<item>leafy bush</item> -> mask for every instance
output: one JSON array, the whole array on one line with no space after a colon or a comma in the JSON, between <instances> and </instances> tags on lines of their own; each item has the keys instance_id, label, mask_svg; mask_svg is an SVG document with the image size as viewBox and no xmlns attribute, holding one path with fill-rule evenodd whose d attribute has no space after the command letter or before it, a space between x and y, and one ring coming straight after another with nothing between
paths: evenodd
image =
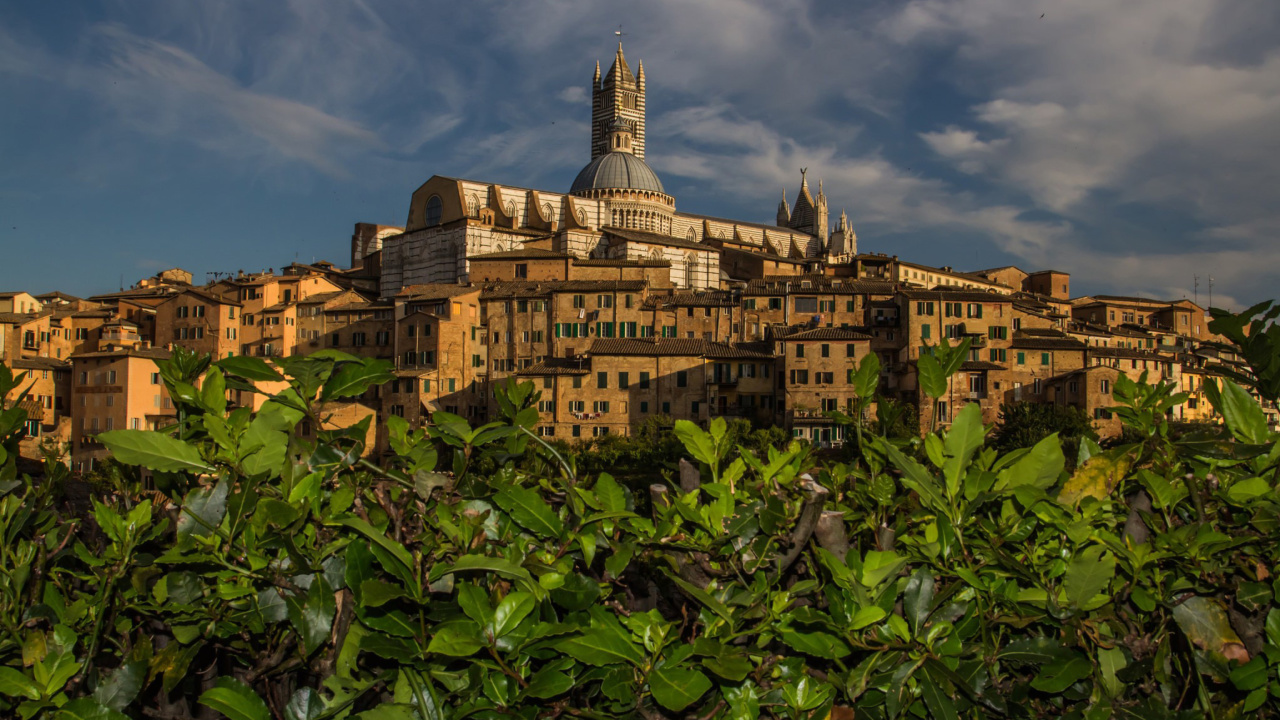
<instances>
[{"instance_id":1,"label":"leafy bush","mask_svg":"<svg viewBox=\"0 0 1280 720\"><path fill-rule=\"evenodd\" d=\"M1002 404L999 421L993 432L991 445L1003 452L1031 447L1048 435L1056 433L1064 444L1064 452L1070 456L1077 453L1082 438L1098 440L1088 415L1078 408L1044 403L1019 402Z\"/></svg>"},{"instance_id":2,"label":"leafy bush","mask_svg":"<svg viewBox=\"0 0 1280 720\"><path fill-rule=\"evenodd\" d=\"M1280 513L1275 485L1280 449L1256 401L1230 381L1210 395L1227 425L1188 441L1171 441L1162 407L1175 399L1167 389L1117 381L1117 411L1138 441L1104 451L1083 441L1073 475L1056 434L1008 454L988 447L976 405L961 410L949 430L914 444L866 432L855 462L822 467L803 444L743 450L725 422L674 424L673 431L702 474L634 493L607 473L581 473L582 459L535 436L537 394L529 384L499 387L503 420L473 429L461 417L437 412L425 429L386 419L394 456L380 466L362 459L365 427L322 432L311 442L294 431L304 419L319 428L318 406L391 379L385 363L325 351L306 358L202 360L180 353L160 366L181 421L164 432L114 431L99 436L122 464L149 468L163 494L122 487L81 521L54 508L57 483L0 478L0 703L5 715L86 718L225 716L240 719L684 718L1273 717L1280 715L1280 618L1274 573ZM284 378L290 385L255 412L226 406L226 390ZM23 426L0 408L1 447Z\"/></svg>"}]
</instances>

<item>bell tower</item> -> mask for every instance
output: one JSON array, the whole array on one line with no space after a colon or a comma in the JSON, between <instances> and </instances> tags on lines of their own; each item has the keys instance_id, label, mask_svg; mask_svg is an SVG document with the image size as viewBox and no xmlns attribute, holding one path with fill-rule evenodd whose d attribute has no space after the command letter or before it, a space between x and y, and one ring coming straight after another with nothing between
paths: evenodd
<instances>
[{"instance_id":1,"label":"bell tower","mask_svg":"<svg viewBox=\"0 0 1280 720\"><path fill-rule=\"evenodd\" d=\"M613 64L602 77L597 62L592 87L592 118L591 159L596 158L611 151L610 131L616 120L624 120L631 130L631 152L643 160L645 153L645 120L646 108L645 99L646 83L643 62L639 63L637 72L634 76L624 57L622 46L620 41Z\"/></svg>"}]
</instances>

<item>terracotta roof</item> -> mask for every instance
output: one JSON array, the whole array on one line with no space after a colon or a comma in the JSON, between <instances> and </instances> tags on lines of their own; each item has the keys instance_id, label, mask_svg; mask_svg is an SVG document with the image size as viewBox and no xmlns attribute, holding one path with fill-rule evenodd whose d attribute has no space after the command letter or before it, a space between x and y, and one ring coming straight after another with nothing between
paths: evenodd
<instances>
[{"instance_id":1,"label":"terracotta roof","mask_svg":"<svg viewBox=\"0 0 1280 720\"><path fill-rule=\"evenodd\" d=\"M484 287L481 299L525 297L545 297L554 292L638 292L644 290L647 283L643 280L574 280L570 281L514 281L489 284Z\"/></svg>"},{"instance_id":2,"label":"terracotta roof","mask_svg":"<svg viewBox=\"0 0 1280 720\"><path fill-rule=\"evenodd\" d=\"M571 258L568 254L536 248L524 248L516 250L494 252L468 256L467 260L480 260L484 261L495 260L547 259L561 260Z\"/></svg>"},{"instance_id":3,"label":"terracotta roof","mask_svg":"<svg viewBox=\"0 0 1280 720\"><path fill-rule=\"evenodd\" d=\"M0 323L11 324L22 324L38 319L42 316L37 313L12 313L0 312Z\"/></svg>"},{"instance_id":4,"label":"terracotta roof","mask_svg":"<svg viewBox=\"0 0 1280 720\"><path fill-rule=\"evenodd\" d=\"M1088 346L1089 355L1099 357L1112 357L1156 360L1168 362L1176 359L1169 356L1164 356L1150 350L1142 350L1135 348L1124 348L1102 347Z\"/></svg>"},{"instance_id":5,"label":"terracotta roof","mask_svg":"<svg viewBox=\"0 0 1280 720\"><path fill-rule=\"evenodd\" d=\"M991 302L1010 303L1014 301L1011 296L992 292L958 289L954 290L941 288L932 290L905 289L900 292L909 300L933 300L943 302Z\"/></svg>"},{"instance_id":6,"label":"terracotta roof","mask_svg":"<svg viewBox=\"0 0 1280 720\"><path fill-rule=\"evenodd\" d=\"M318 304L327 302L349 292L355 292L350 290L339 290L309 295L299 300L297 304L301 305Z\"/></svg>"},{"instance_id":7,"label":"terracotta roof","mask_svg":"<svg viewBox=\"0 0 1280 720\"><path fill-rule=\"evenodd\" d=\"M604 233L616 236L628 241L641 243L699 250L714 253L720 253L719 249L715 247L674 237L659 233L630 229L626 229L609 226L605 226L600 229Z\"/></svg>"},{"instance_id":8,"label":"terracotta roof","mask_svg":"<svg viewBox=\"0 0 1280 720\"><path fill-rule=\"evenodd\" d=\"M573 262L574 266L583 267L671 267L670 261L664 260L642 259L582 259L574 258Z\"/></svg>"},{"instance_id":9,"label":"terracotta roof","mask_svg":"<svg viewBox=\"0 0 1280 720\"><path fill-rule=\"evenodd\" d=\"M679 356L736 359L773 359L774 355L739 346L735 346L699 339L660 338L656 339L595 339L587 353L593 355L657 356Z\"/></svg>"},{"instance_id":10,"label":"terracotta roof","mask_svg":"<svg viewBox=\"0 0 1280 720\"><path fill-rule=\"evenodd\" d=\"M1018 349L1063 350L1084 350L1087 346L1082 342L1073 338L1063 337L1015 337L1011 343L1011 347Z\"/></svg>"},{"instance_id":11,"label":"terracotta roof","mask_svg":"<svg viewBox=\"0 0 1280 720\"><path fill-rule=\"evenodd\" d=\"M744 295L787 295L789 285L791 294L810 294L815 293L838 294L875 294L892 295L897 288L896 283L834 277L823 275L802 275L798 276L768 276L748 282ZM807 282L809 287L803 285Z\"/></svg>"},{"instance_id":12,"label":"terracotta roof","mask_svg":"<svg viewBox=\"0 0 1280 720\"><path fill-rule=\"evenodd\" d=\"M23 357L21 358L14 358L10 363L11 367L23 369L58 370L64 370L70 368L70 363L64 360L44 357Z\"/></svg>"},{"instance_id":13,"label":"terracotta roof","mask_svg":"<svg viewBox=\"0 0 1280 720\"><path fill-rule=\"evenodd\" d=\"M193 295L207 302L218 304L233 305L239 307L243 304L233 299L227 299L198 288L191 287L183 289L164 301L168 302L186 295Z\"/></svg>"},{"instance_id":14,"label":"terracotta roof","mask_svg":"<svg viewBox=\"0 0 1280 720\"><path fill-rule=\"evenodd\" d=\"M404 286L394 297L415 300L446 299L474 292L477 288L469 285L461 285L454 283L431 283Z\"/></svg>"},{"instance_id":15,"label":"terracotta roof","mask_svg":"<svg viewBox=\"0 0 1280 720\"><path fill-rule=\"evenodd\" d=\"M960 369L964 371L1002 371L1006 369L1003 365L986 361L964 361Z\"/></svg>"},{"instance_id":16,"label":"terracotta roof","mask_svg":"<svg viewBox=\"0 0 1280 720\"><path fill-rule=\"evenodd\" d=\"M55 299L67 301L73 301L82 299L60 291L54 291L34 296L39 300L51 300ZM0 294L1 297L5 294Z\"/></svg>"},{"instance_id":17,"label":"terracotta roof","mask_svg":"<svg viewBox=\"0 0 1280 720\"><path fill-rule=\"evenodd\" d=\"M851 341L871 341L871 336L847 328L817 328L809 330L803 330L774 338L783 342L802 342L826 340Z\"/></svg>"},{"instance_id":18,"label":"terracotta roof","mask_svg":"<svg viewBox=\"0 0 1280 720\"><path fill-rule=\"evenodd\" d=\"M156 359L168 359L171 355L170 351L162 348L126 348L103 351L88 352L72 355L69 359L73 360L80 359L123 357L134 357Z\"/></svg>"},{"instance_id":19,"label":"terracotta roof","mask_svg":"<svg viewBox=\"0 0 1280 720\"><path fill-rule=\"evenodd\" d=\"M564 358L549 358L543 362L538 363L530 367L519 370L516 374L520 376L536 376L585 375L589 373L589 361L581 361Z\"/></svg>"},{"instance_id":20,"label":"terracotta roof","mask_svg":"<svg viewBox=\"0 0 1280 720\"><path fill-rule=\"evenodd\" d=\"M774 262L779 262L794 265L804 265L813 260L809 259L797 259L768 253L762 248L758 251L754 251L736 247L721 248L723 253L732 253L765 259Z\"/></svg>"},{"instance_id":21,"label":"terracotta roof","mask_svg":"<svg viewBox=\"0 0 1280 720\"><path fill-rule=\"evenodd\" d=\"M732 293L723 291L704 291L702 292L680 292L670 295L655 295L647 297L642 304L642 308L648 310L663 308L694 307L734 307L738 304L734 299Z\"/></svg>"}]
</instances>

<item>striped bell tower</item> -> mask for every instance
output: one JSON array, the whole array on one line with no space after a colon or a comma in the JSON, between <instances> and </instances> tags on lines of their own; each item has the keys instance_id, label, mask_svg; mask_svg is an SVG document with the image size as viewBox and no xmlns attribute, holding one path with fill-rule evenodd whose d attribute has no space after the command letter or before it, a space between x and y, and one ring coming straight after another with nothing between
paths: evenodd
<instances>
[{"instance_id":1,"label":"striped bell tower","mask_svg":"<svg viewBox=\"0 0 1280 720\"><path fill-rule=\"evenodd\" d=\"M632 129L632 153L643 159L645 155L645 116L646 112L645 95L646 82L643 62L639 63L637 73L633 75L624 57L621 41L619 42L614 62L603 78L597 61L592 87L592 118L591 159L610 152L609 133L616 120L623 119Z\"/></svg>"}]
</instances>

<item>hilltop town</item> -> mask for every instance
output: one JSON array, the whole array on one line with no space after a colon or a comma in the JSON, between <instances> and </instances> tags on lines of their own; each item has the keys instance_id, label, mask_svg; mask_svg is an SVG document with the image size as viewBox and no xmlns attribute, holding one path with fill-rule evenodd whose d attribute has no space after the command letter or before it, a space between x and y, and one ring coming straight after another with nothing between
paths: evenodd
<instances>
[{"instance_id":1,"label":"hilltop town","mask_svg":"<svg viewBox=\"0 0 1280 720\"><path fill-rule=\"evenodd\" d=\"M87 469L107 454L94 436L112 429L155 429L173 421L175 411L153 363L180 346L221 358L239 355L275 358L332 350L394 362L396 379L326 413L335 425L398 415L416 426L441 410L480 424L496 415L495 384L512 377L533 382L541 393L539 434L571 443L630 431L658 415L704 423L715 417L740 417L828 447L844 443L846 430L830 413L854 410L853 372L868 354L880 360L880 396L913 405L922 428L946 425L965 404L979 404L985 423L997 422L1002 404L1024 402L1079 408L1105 437L1120 427L1108 411L1118 376L1173 384L1190 398L1173 412L1184 421L1212 419L1202 388L1214 364L1237 362L1212 350L1206 309L1191 301L1105 295L1071 296L1069 274L1051 269L935 267L889 254L861 252L850 219L842 212L833 229L822 182L814 193L804 170L792 205L783 195L772 225L682 212L645 159L645 74L642 62L633 74L620 47L607 73L595 66L589 161L565 193L433 175L411 195L405 226L355 224L348 262L299 264L196 284L190 272L173 268L118 292L80 298L64 293L0 292L0 359L29 378L29 436L69 442L73 467ZM970 355L937 401L919 391L916 362L940 344L967 341ZM370 448L385 449L382 422L374 422ZM252 407L257 396L232 391L232 402Z\"/></svg>"}]
</instances>

